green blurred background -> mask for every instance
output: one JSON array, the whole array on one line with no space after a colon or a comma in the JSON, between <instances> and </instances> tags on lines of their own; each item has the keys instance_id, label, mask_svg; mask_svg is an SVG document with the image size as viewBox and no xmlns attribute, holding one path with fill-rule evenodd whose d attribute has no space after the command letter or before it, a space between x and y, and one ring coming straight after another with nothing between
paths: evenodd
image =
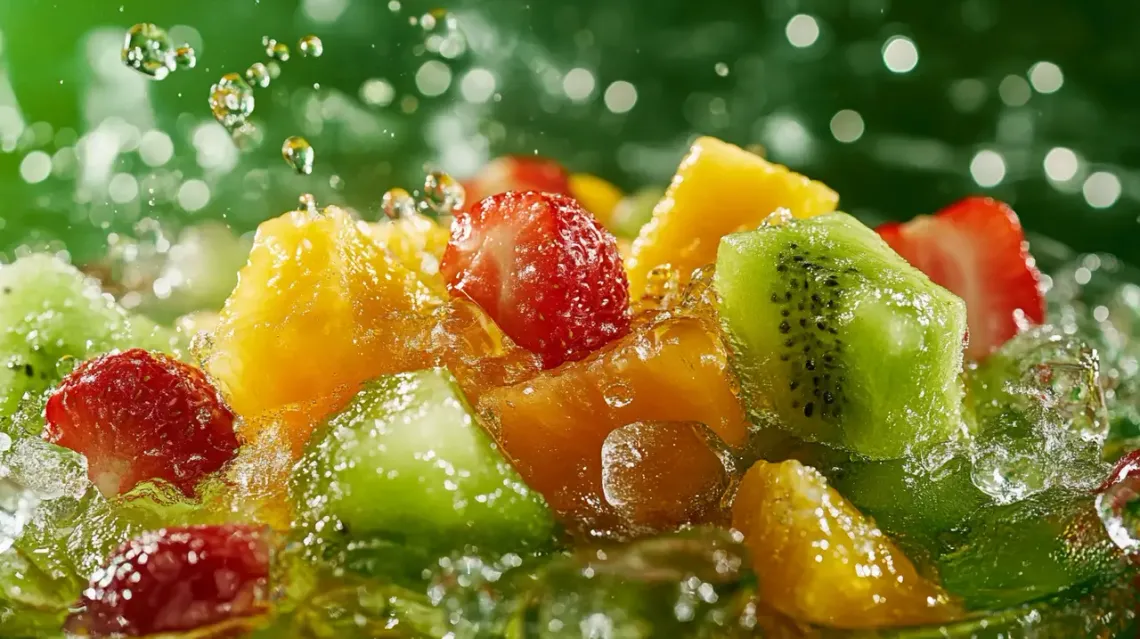
<instances>
[{"instance_id":1,"label":"green blurred background","mask_svg":"<svg viewBox=\"0 0 1140 639\"><path fill-rule=\"evenodd\" d=\"M421 184L425 162L463 175L502 151L552 155L576 170L596 172L627 188L666 181L691 137L700 132L765 147L768 156L824 181L840 192L843 209L895 219L932 211L967 193L989 193L1013 203L1027 227L1081 249L1110 251L1135 264L1140 143L1133 135L1140 53L1134 43L1140 4L1120 1L998 0L574 0L471 0L441 5L380 0L2 0L0 15L0 260L30 249L68 250L77 262L100 254L109 232L128 233L154 219L172 227L218 217L244 232L312 191L321 204L344 203L374 217L385 188ZM209 86L223 74L266 59L260 40L265 34L289 43L310 32L323 38L326 53L319 59L292 58L270 88L259 90L254 118L265 138L260 147L239 152L206 108ZM198 65L156 83L123 66L118 57L124 30L136 22L155 22L198 50ZM287 135L305 135L317 151L316 169L312 176L295 176L280 159L280 143ZM439 6L452 10L461 35L444 28L428 32L409 20Z\"/></svg>"}]
</instances>

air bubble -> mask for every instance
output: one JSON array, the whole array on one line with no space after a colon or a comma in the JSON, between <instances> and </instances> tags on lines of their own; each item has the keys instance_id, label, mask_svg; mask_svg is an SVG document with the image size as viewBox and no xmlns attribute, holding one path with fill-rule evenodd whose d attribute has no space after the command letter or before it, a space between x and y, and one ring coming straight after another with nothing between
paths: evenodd
<instances>
[{"instance_id":1,"label":"air bubble","mask_svg":"<svg viewBox=\"0 0 1140 639\"><path fill-rule=\"evenodd\" d=\"M132 26L126 33L121 54L122 61L129 67L157 80L162 80L177 68L174 45L166 31L154 24L148 23L142 23Z\"/></svg>"},{"instance_id":2,"label":"air bubble","mask_svg":"<svg viewBox=\"0 0 1140 639\"><path fill-rule=\"evenodd\" d=\"M301 38L298 44L298 49L302 56L315 58L320 57L323 53L323 44L320 38L314 35L308 35Z\"/></svg>"},{"instance_id":3,"label":"air bubble","mask_svg":"<svg viewBox=\"0 0 1140 639\"><path fill-rule=\"evenodd\" d=\"M209 99L211 111L217 121L231 132L241 126L252 113L255 107L255 101L252 88L238 73L228 73L212 86Z\"/></svg>"},{"instance_id":4,"label":"air bubble","mask_svg":"<svg viewBox=\"0 0 1140 639\"><path fill-rule=\"evenodd\" d=\"M466 196L464 187L448 173L440 171L432 171L425 176L424 189L424 196L429 206L441 215L451 215L463 208Z\"/></svg>"},{"instance_id":5,"label":"air bubble","mask_svg":"<svg viewBox=\"0 0 1140 639\"><path fill-rule=\"evenodd\" d=\"M387 217L394 220L414 215L416 208L416 203L414 199L405 189L399 188L393 188L384 193L381 203L382 210Z\"/></svg>"},{"instance_id":6,"label":"air bubble","mask_svg":"<svg viewBox=\"0 0 1140 639\"><path fill-rule=\"evenodd\" d=\"M271 75L267 66L260 62L256 62L249 67L245 72L245 78L251 86L261 88L265 88L269 86L271 81Z\"/></svg>"},{"instance_id":7,"label":"air bubble","mask_svg":"<svg viewBox=\"0 0 1140 639\"><path fill-rule=\"evenodd\" d=\"M285 140L282 146L282 155L288 165L292 168L299 174L311 174L315 158L315 152L307 140L302 137L296 136L291 136Z\"/></svg>"}]
</instances>

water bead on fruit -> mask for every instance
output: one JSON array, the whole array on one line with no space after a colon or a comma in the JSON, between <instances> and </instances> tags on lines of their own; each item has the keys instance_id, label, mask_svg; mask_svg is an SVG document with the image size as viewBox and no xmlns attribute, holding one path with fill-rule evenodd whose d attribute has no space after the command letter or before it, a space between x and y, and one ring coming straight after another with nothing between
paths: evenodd
<instances>
[{"instance_id":1,"label":"water bead on fruit","mask_svg":"<svg viewBox=\"0 0 1140 639\"><path fill-rule=\"evenodd\" d=\"M416 210L416 201L406 189L396 187L389 190L382 196L381 206L384 213L388 218L393 220L413 216Z\"/></svg>"},{"instance_id":2,"label":"water bead on fruit","mask_svg":"<svg viewBox=\"0 0 1140 639\"><path fill-rule=\"evenodd\" d=\"M466 198L465 189L460 183L447 173L440 171L431 171L425 176L424 189L424 195L429 205L442 215L449 215L463 208Z\"/></svg>"},{"instance_id":3,"label":"water bead on fruit","mask_svg":"<svg viewBox=\"0 0 1140 639\"><path fill-rule=\"evenodd\" d=\"M245 72L245 79L254 87L261 88L265 88L269 86L271 81L271 73L267 66L261 62L256 62L249 67Z\"/></svg>"},{"instance_id":4,"label":"water bead on fruit","mask_svg":"<svg viewBox=\"0 0 1140 639\"><path fill-rule=\"evenodd\" d=\"M298 49L303 56L316 58L323 54L323 44L320 38L314 35L308 35L301 38L298 44Z\"/></svg>"},{"instance_id":5,"label":"water bead on fruit","mask_svg":"<svg viewBox=\"0 0 1140 639\"><path fill-rule=\"evenodd\" d=\"M176 64L179 69L191 69L195 67L197 62L195 50L188 45L184 45L175 49L175 60Z\"/></svg>"},{"instance_id":6,"label":"water bead on fruit","mask_svg":"<svg viewBox=\"0 0 1140 639\"><path fill-rule=\"evenodd\" d=\"M238 73L228 73L212 86L209 99L211 111L217 121L231 132L241 126L254 110L255 106L255 101L252 88Z\"/></svg>"},{"instance_id":7,"label":"water bead on fruit","mask_svg":"<svg viewBox=\"0 0 1140 639\"><path fill-rule=\"evenodd\" d=\"M282 155L288 165L292 168L299 174L311 174L315 158L315 152L307 140L298 136L291 136L284 141L282 148Z\"/></svg>"},{"instance_id":8,"label":"water bead on fruit","mask_svg":"<svg viewBox=\"0 0 1140 639\"><path fill-rule=\"evenodd\" d=\"M173 43L165 30L152 23L140 23L131 27L126 33L121 54L122 61L128 66L157 80L162 80L177 68Z\"/></svg>"}]
</instances>

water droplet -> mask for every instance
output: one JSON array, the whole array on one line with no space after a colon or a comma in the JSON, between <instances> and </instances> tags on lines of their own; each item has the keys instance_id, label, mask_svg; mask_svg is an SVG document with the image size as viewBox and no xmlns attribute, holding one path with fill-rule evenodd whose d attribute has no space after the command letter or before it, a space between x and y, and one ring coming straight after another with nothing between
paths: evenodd
<instances>
[{"instance_id":1,"label":"water droplet","mask_svg":"<svg viewBox=\"0 0 1140 639\"><path fill-rule=\"evenodd\" d=\"M1104 490L1096 499L1096 508L1109 536L1118 547L1127 552L1135 552L1140 549L1140 474L1127 475Z\"/></svg>"},{"instance_id":2,"label":"water droplet","mask_svg":"<svg viewBox=\"0 0 1140 639\"><path fill-rule=\"evenodd\" d=\"M195 50L188 45L184 45L175 49L175 60L176 64L179 69L191 69L195 67L197 62Z\"/></svg>"},{"instance_id":3,"label":"water droplet","mask_svg":"<svg viewBox=\"0 0 1140 639\"><path fill-rule=\"evenodd\" d=\"M390 219L397 219L414 215L416 208L416 203L413 197L404 188L393 188L384 193L381 204L382 209L385 215Z\"/></svg>"},{"instance_id":4,"label":"water droplet","mask_svg":"<svg viewBox=\"0 0 1140 639\"><path fill-rule=\"evenodd\" d=\"M252 88L238 73L228 73L212 86L209 99L209 104L215 119L231 132L242 125L255 108L255 101Z\"/></svg>"},{"instance_id":5,"label":"water droplet","mask_svg":"<svg viewBox=\"0 0 1140 639\"><path fill-rule=\"evenodd\" d=\"M311 215L317 215L318 211L315 197L310 193L301 194L298 199L300 206L300 210L306 211Z\"/></svg>"},{"instance_id":6,"label":"water droplet","mask_svg":"<svg viewBox=\"0 0 1140 639\"><path fill-rule=\"evenodd\" d=\"M298 44L298 49L303 56L316 58L323 54L323 44L319 37L312 35L308 35L301 38Z\"/></svg>"},{"instance_id":7,"label":"water droplet","mask_svg":"<svg viewBox=\"0 0 1140 639\"><path fill-rule=\"evenodd\" d=\"M249 67L245 72L245 77L249 84L255 87L261 88L265 88L269 86L271 81L271 75L270 71L266 65L260 62L256 62Z\"/></svg>"},{"instance_id":8,"label":"water droplet","mask_svg":"<svg viewBox=\"0 0 1140 639\"><path fill-rule=\"evenodd\" d=\"M155 24L147 23L133 25L126 33L121 54L122 61L128 66L157 80L162 80L177 68L173 43L167 33Z\"/></svg>"},{"instance_id":9,"label":"water droplet","mask_svg":"<svg viewBox=\"0 0 1140 639\"><path fill-rule=\"evenodd\" d=\"M287 45L267 36L263 36L262 43L265 47L266 55L272 59L282 62L288 61L290 56L290 52Z\"/></svg>"},{"instance_id":10,"label":"water droplet","mask_svg":"<svg viewBox=\"0 0 1140 639\"><path fill-rule=\"evenodd\" d=\"M603 391L605 403L613 408L621 408L629 405L633 399L633 391L629 384L619 381L607 386Z\"/></svg>"},{"instance_id":11,"label":"water droplet","mask_svg":"<svg viewBox=\"0 0 1140 639\"><path fill-rule=\"evenodd\" d=\"M651 269L647 276L646 291L639 303L641 308L662 309L669 304L663 304L666 300L676 298L680 288L680 272L670 264L662 264Z\"/></svg>"},{"instance_id":12,"label":"water droplet","mask_svg":"<svg viewBox=\"0 0 1140 639\"><path fill-rule=\"evenodd\" d=\"M291 136L285 140L282 146L282 155L286 162L291 167L299 174L311 174L315 157L315 152L307 140L298 136Z\"/></svg>"},{"instance_id":13,"label":"water droplet","mask_svg":"<svg viewBox=\"0 0 1140 639\"><path fill-rule=\"evenodd\" d=\"M464 187L448 173L440 171L431 171L425 176L424 189L424 195L429 205L441 215L451 215L463 208L466 196Z\"/></svg>"}]
</instances>

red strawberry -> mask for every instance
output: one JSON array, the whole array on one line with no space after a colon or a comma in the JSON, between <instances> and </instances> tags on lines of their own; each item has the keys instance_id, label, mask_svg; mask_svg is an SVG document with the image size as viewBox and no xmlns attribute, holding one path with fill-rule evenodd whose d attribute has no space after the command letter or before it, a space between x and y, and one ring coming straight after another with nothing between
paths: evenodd
<instances>
[{"instance_id":1,"label":"red strawberry","mask_svg":"<svg viewBox=\"0 0 1140 639\"><path fill-rule=\"evenodd\" d=\"M983 358L1017 333L1021 323L1040 323L1044 321L1045 307L1039 284L1040 274L1031 258L1018 217L1008 205L986 197L971 197L960 201L931 216L919 216L905 224L887 223L876 230L893 249L937 283L962 298L967 306L969 337L968 356L977 359Z\"/></svg>"},{"instance_id":2,"label":"red strawberry","mask_svg":"<svg viewBox=\"0 0 1140 639\"><path fill-rule=\"evenodd\" d=\"M573 199L567 196L530 191L504 193L487 198L455 217L440 269L452 293L473 300L519 345L540 355L547 369L566 361L579 359L605 343L628 332L630 324L628 282L614 237Z\"/></svg>"},{"instance_id":3,"label":"red strawberry","mask_svg":"<svg viewBox=\"0 0 1140 639\"><path fill-rule=\"evenodd\" d=\"M497 158L488 163L472 178L464 183L468 208L487 197L509 191L524 191L529 190L570 195L569 174L562 166L553 160L536 156L511 155Z\"/></svg>"},{"instance_id":4,"label":"red strawberry","mask_svg":"<svg viewBox=\"0 0 1140 639\"><path fill-rule=\"evenodd\" d=\"M270 550L266 530L250 526L226 525L162 529L145 533L127 542L112 554L103 568L95 572L77 605L79 609L68 618L64 629L71 633L99 637L122 636L147 636L159 633L175 633L247 618L265 612L268 605Z\"/></svg>"},{"instance_id":5,"label":"red strawberry","mask_svg":"<svg viewBox=\"0 0 1140 639\"><path fill-rule=\"evenodd\" d=\"M45 440L82 453L88 460L88 475L105 496L121 494L143 481L155 478L165 479L191 496L200 477L218 469L234 456L239 445L233 427L234 417L201 371L167 356L135 349L86 361L65 378L46 404Z\"/></svg>"}]
</instances>

